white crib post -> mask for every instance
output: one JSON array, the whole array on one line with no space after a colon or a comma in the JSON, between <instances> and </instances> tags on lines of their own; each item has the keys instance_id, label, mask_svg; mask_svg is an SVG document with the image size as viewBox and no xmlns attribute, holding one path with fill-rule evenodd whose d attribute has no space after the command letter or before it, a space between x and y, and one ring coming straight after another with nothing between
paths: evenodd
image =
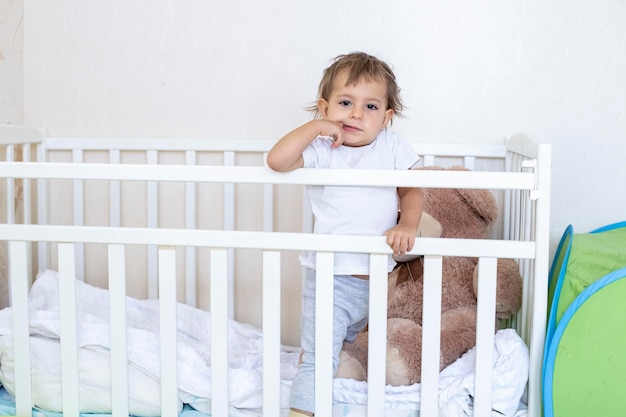
<instances>
[{"instance_id":1,"label":"white crib post","mask_svg":"<svg viewBox=\"0 0 626 417\"><path fill-rule=\"evenodd\" d=\"M163 417L178 417L178 412L177 332L177 310L176 287L176 264L175 247L164 247L158 249L158 263L160 322L160 354L161 412Z\"/></svg>"},{"instance_id":2,"label":"white crib post","mask_svg":"<svg viewBox=\"0 0 626 417\"><path fill-rule=\"evenodd\" d=\"M488 416L491 412L493 381L493 358L494 336L494 320L496 309L496 280L497 258L486 258L480 257L478 264L478 277L476 347L476 371L474 389L474 413L478 416Z\"/></svg>"},{"instance_id":3,"label":"white crib post","mask_svg":"<svg viewBox=\"0 0 626 417\"><path fill-rule=\"evenodd\" d=\"M532 324L530 338L527 342L529 344L530 360L528 400L529 416L541 416L541 376L543 349L545 339L548 290L550 227L549 228L550 214L551 173L551 145L547 144L538 145L537 176L536 231L536 252L534 266L531 298L534 302L528 312Z\"/></svg>"},{"instance_id":4,"label":"white crib post","mask_svg":"<svg viewBox=\"0 0 626 417\"><path fill-rule=\"evenodd\" d=\"M424 256L423 300L422 341L422 359L420 409L423 416L438 416L439 369L440 357L441 308L442 256Z\"/></svg>"},{"instance_id":5,"label":"white crib post","mask_svg":"<svg viewBox=\"0 0 626 417\"><path fill-rule=\"evenodd\" d=\"M278 251L263 251L263 258L263 416L276 417L280 416L280 362L281 320L281 269L280 262L282 254Z\"/></svg>"},{"instance_id":6,"label":"white crib post","mask_svg":"<svg viewBox=\"0 0 626 417\"><path fill-rule=\"evenodd\" d=\"M111 356L111 385L112 415L129 415L128 392L129 385L128 378L127 330L126 307L126 266L124 245L118 244L108 245L108 271L110 328L111 336L110 348Z\"/></svg>"},{"instance_id":7,"label":"white crib post","mask_svg":"<svg viewBox=\"0 0 626 417\"><path fill-rule=\"evenodd\" d=\"M79 416L79 379L77 333L76 296L76 272L75 245L71 243L58 243L59 286L60 328L61 360L62 367L61 371L63 388L63 414L70 416Z\"/></svg>"},{"instance_id":8,"label":"white crib post","mask_svg":"<svg viewBox=\"0 0 626 417\"><path fill-rule=\"evenodd\" d=\"M13 334L14 369L21 371L15 373L15 387L16 415L30 415L32 411L32 403L30 353L28 293L30 280L28 248L29 242L19 241L21 242L9 242L9 257L11 301L13 312L12 316Z\"/></svg>"},{"instance_id":9,"label":"white crib post","mask_svg":"<svg viewBox=\"0 0 626 417\"><path fill-rule=\"evenodd\" d=\"M228 370L228 333L229 303L230 299L226 296L229 290L227 281L228 249L218 249L212 248L211 253L210 281L211 323L211 365L212 417L228 417L228 389L229 385Z\"/></svg>"},{"instance_id":10,"label":"white crib post","mask_svg":"<svg viewBox=\"0 0 626 417\"><path fill-rule=\"evenodd\" d=\"M380 358L386 358L387 320L387 297L388 281L387 274L388 254L370 254L370 261L369 318L368 331L368 417L379 417L385 415L386 360Z\"/></svg>"},{"instance_id":11,"label":"white crib post","mask_svg":"<svg viewBox=\"0 0 626 417\"><path fill-rule=\"evenodd\" d=\"M332 374L333 354L332 350L333 338L332 325L333 321L334 287L333 273L334 265L334 254L330 252L317 252L316 277L315 332L315 405L316 415L323 416L332 416Z\"/></svg>"}]
</instances>

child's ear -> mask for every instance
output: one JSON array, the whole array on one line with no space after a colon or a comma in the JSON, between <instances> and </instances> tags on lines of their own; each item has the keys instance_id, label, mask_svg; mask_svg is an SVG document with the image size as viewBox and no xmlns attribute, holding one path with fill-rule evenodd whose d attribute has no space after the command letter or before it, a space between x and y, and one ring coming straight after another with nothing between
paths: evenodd
<instances>
[{"instance_id":1,"label":"child's ear","mask_svg":"<svg viewBox=\"0 0 626 417\"><path fill-rule=\"evenodd\" d=\"M385 112L385 117L383 123L383 127L382 125L381 130L387 127L390 123L395 113L393 109L387 109Z\"/></svg>"},{"instance_id":2,"label":"child's ear","mask_svg":"<svg viewBox=\"0 0 626 417\"><path fill-rule=\"evenodd\" d=\"M317 102L317 107L319 111L319 113L323 116L321 117L326 117L327 113L328 106L328 102L323 98L319 98Z\"/></svg>"}]
</instances>

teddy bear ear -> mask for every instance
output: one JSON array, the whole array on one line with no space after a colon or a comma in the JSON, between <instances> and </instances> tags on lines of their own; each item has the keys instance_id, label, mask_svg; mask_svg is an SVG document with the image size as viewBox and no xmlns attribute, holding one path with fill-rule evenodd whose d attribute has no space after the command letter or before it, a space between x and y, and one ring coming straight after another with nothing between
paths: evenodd
<instances>
[{"instance_id":1,"label":"teddy bear ear","mask_svg":"<svg viewBox=\"0 0 626 417\"><path fill-rule=\"evenodd\" d=\"M498 215L498 207L494 195L489 190L479 189L458 189L459 193L461 196L474 211L477 214L484 219L487 224L490 224L495 221Z\"/></svg>"},{"instance_id":2,"label":"teddy bear ear","mask_svg":"<svg viewBox=\"0 0 626 417\"><path fill-rule=\"evenodd\" d=\"M491 191L484 189L457 189L460 195L465 201L474 211L478 215L485 220L488 225L495 221L498 215L498 206L495 197ZM467 168L460 166L455 166L450 168L450 170L468 170Z\"/></svg>"}]
</instances>

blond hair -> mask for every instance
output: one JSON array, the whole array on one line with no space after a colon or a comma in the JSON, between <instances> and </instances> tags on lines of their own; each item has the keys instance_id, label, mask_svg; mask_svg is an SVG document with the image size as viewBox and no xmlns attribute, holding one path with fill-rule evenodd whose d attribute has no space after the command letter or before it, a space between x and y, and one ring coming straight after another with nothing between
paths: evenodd
<instances>
[{"instance_id":1,"label":"blond hair","mask_svg":"<svg viewBox=\"0 0 626 417\"><path fill-rule=\"evenodd\" d=\"M363 80L368 81L384 82L387 87L387 109L393 110L395 115L401 115L404 107L400 97L400 89L396 82L396 78L390 66L382 60L368 54L361 52L355 52L348 54L340 55L335 58L330 66L324 70L322 79L318 88L318 99L328 100L330 96L337 75L344 70L348 71L347 85L354 85ZM316 105L312 105L306 109L313 112L316 118L321 116Z\"/></svg>"}]
</instances>

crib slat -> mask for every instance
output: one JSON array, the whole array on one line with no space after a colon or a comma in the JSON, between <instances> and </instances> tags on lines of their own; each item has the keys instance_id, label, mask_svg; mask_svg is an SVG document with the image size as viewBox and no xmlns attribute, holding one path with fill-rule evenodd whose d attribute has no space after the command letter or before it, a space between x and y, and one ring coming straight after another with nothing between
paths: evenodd
<instances>
[{"instance_id":1,"label":"crib slat","mask_svg":"<svg viewBox=\"0 0 626 417\"><path fill-rule=\"evenodd\" d=\"M197 251L195 247L185 247L186 296L185 299L187 304L196 308L197 303L196 286L197 288L196 269L196 257ZM196 228L196 183L190 182L185 183L185 227L192 230ZM196 151L185 151L185 161L186 165L196 165Z\"/></svg>"},{"instance_id":2,"label":"crib slat","mask_svg":"<svg viewBox=\"0 0 626 417\"><path fill-rule=\"evenodd\" d=\"M224 198L224 219L223 230L235 230L235 184L231 182L224 182L223 186ZM227 270L228 290L227 296L229 301L229 318L234 318L235 301L234 280L234 249L228 249L228 266ZM231 151L225 151L223 157L223 165L230 167L235 166L235 153Z\"/></svg>"},{"instance_id":3,"label":"crib slat","mask_svg":"<svg viewBox=\"0 0 626 417\"><path fill-rule=\"evenodd\" d=\"M420 405L421 415L428 416L438 416L439 371L440 357L441 306L442 256L424 256L423 303L422 338L422 352L421 393L421 401Z\"/></svg>"},{"instance_id":4,"label":"crib slat","mask_svg":"<svg viewBox=\"0 0 626 417\"><path fill-rule=\"evenodd\" d=\"M280 265L281 253L277 251L263 251L263 258L263 416L270 417L280 417L280 340L281 336L280 327L276 323L280 323L281 311L281 269Z\"/></svg>"},{"instance_id":5,"label":"crib slat","mask_svg":"<svg viewBox=\"0 0 626 417\"><path fill-rule=\"evenodd\" d=\"M15 201L15 178L6 178L6 216L7 218L6 223L11 224L15 223L14 215L15 211L14 207ZM11 163L14 159L14 145L8 145L6 148L6 161Z\"/></svg>"},{"instance_id":6,"label":"crib slat","mask_svg":"<svg viewBox=\"0 0 626 417\"><path fill-rule=\"evenodd\" d=\"M334 265L334 254L330 252L317 252L316 273L315 338L315 414L321 416L332 416L332 372L333 354L332 350L333 336L332 330L334 297L333 291L334 285L333 275Z\"/></svg>"},{"instance_id":7,"label":"crib slat","mask_svg":"<svg viewBox=\"0 0 626 417\"><path fill-rule=\"evenodd\" d=\"M15 398L17 415L32 415L32 403L31 380L29 325L28 292L30 279L28 248L29 242L9 242L10 274L11 295L12 305L14 368L21 371L15 373Z\"/></svg>"},{"instance_id":8,"label":"crib slat","mask_svg":"<svg viewBox=\"0 0 626 417\"><path fill-rule=\"evenodd\" d=\"M211 358L212 416L217 417L228 417L228 388L229 384L228 371L228 310L230 298L226 297L228 290L227 274L228 256L228 250L212 248L210 252L210 286L211 322Z\"/></svg>"},{"instance_id":9,"label":"crib slat","mask_svg":"<svg viewBox=\"0 0 626 417\"><path fill-rule=\"evenodd\" d=\"M466 156L463 158L464 162L463 166L468 169L473 170L475 170L475 166L476 158L473 156Z\"/></svg>"},{"instance_id":10,"label":"crib slat","mask_svg":"<svg viewBox=\"0 0 626 417\"><path fill-rule=\"evenodd\" d=\"M23 201L23 224L31 224L32 209L31 186L31 179L23 179L21 197ZM25 145L22 149L22 160L29 162L31 161L31 145Z\"/></svg>"},{"instance_id":11,"label":"crib slat","mask_svg":"<svg viewBox=\"0 0 626 417\"><path fill-rule=\"evenodd\" d=\"M121 185L119 180L113 180L109 182L110 193L109 200L110 219L109 221L111 226L116 227L121 226ZM109 164L120 164L120 151L115 149L109 151Z\"/></svg>"},{"instance_id":12,"label":"crib slat","mask_svg":"<svg viewBox=\"0 0 626 417\"><path fill-rule=\"evenodd\" d=\"M42 225L48 224L48 192L47 190L49 181L45 179L36 179L37 187L37 224ZM38 243L38 261L39 271L42 271L48 268L48 252L49 244L43 240ZM47 162L47 157L46 148L43 142L37 145L37 161L42 162Z\"/></svg>"},{"instance_id":13,"label":"crib slat","mask_svg":"<svg viewBox=\"0 0 626 417\"><path fill-rule=\"evenodd\" d=\"M111 383L112 415L129 415L128 390L128 367L126 325L126 291L125 250L124 245L114 244L108 246L108 270L110 322L111 342Z\"/></svg>"},{"instance_id":14,"label":"crib slat","mask_svg":"<svg viewBox=\"0 0 626 417\"><path fill-rule=\"evenodd\" d=\"M62 364L61 371L63 391L63 415L72 416L78 416L79 412L78 362L76 302L76 272L75 245L71 243L58 243L59 285L61 360Z\"/></svg>"},{"instance_id":15,"label":"crib slat","mask_svg":"<svg viewBox=\"0 0 626 417\"><path fill-rule=\"evenodd\" d=\"M386 361L380 359L386 357L387 315L387 300L388 278L387 274L388 254L370 254L369 320L368 349L369 353L368 360L368 417L379 417L385 415Z\"/></svg>"},{"instance_id":16,"label":"crib slat","mask_svg":"<svg viewBox=\"0 0 626 417\"><path fill-rule=\"evenodd\" d=\"M423 155L423 158L424 166L434 166L435 164L435 156L433 155Z\"/></svg>"},{"instance_id":17,"label":"crib slat","mask_svg":"<svg viewBox=\"0 0 626 417\"><path fill-rule=\"evenodd\" d=\"M149 181L146 183L147 191L147 228L158 228L158 183L155 181ZM157 247L154 245L148 245L147 251L148 263L147 267L148 273L148 297L152 299L157 298L158 290L157 281L158 283L157 266L158 261L157 256ZM156 150L147 150L146 153L147 165L154 165L158 164L158 154Z\"/></svg>"},{"instance_id":18,"label":"crib slat","mask_svg":"<svg viewBox=\"0 0 626 417\"><path fill-rule=\"evenodd\" d=\"M263 189L263 231L269 232L274 231L274 184L264 184ZM267 152L264 152L262 158L264 166L268 166L266 164Z\"/></svg>"},{"instance_id":19,"label":"crib slat","mask_svg":"<svg viewBox=\"0 0 626 417\"><path fill-rule=\"evenodd\" d=\"M495 299L496 295L496 281L497 259L481 257L478 263L478 289L477 324L476 337L477 341L476 352L476 371L474 389L474 416L491 416L493 369L494 322L496 307Z\"/></svg>"},{"instance_id":20,"label":"crib slat","mask_svg":"<svg viewBox=\"0 0 626 417\"><path fill-rule=\"evenodd\" d=\"M178 417L178 389L177 356L177 332L176 267L175 247L163 247L158 250L159 301L160 311L160 347L161 403L161 415L165 417Z\"/></svg>"},{"instance_id":21,"label":"crib slat","mask_svg":"<svg viewBox=\"0 0 626 417\"><path fill-rule=\"evenodd\" d=\"M84 226L84 180L77 179L73 181L73 224L76 226ZM85 268L84 257L84 243L75 243L75 258L76 268L75 266L76 279L84 281ZM72 159L75 164L83 164L83 151L76 149L72 151Z\"/></svg>"}]
</instances>

